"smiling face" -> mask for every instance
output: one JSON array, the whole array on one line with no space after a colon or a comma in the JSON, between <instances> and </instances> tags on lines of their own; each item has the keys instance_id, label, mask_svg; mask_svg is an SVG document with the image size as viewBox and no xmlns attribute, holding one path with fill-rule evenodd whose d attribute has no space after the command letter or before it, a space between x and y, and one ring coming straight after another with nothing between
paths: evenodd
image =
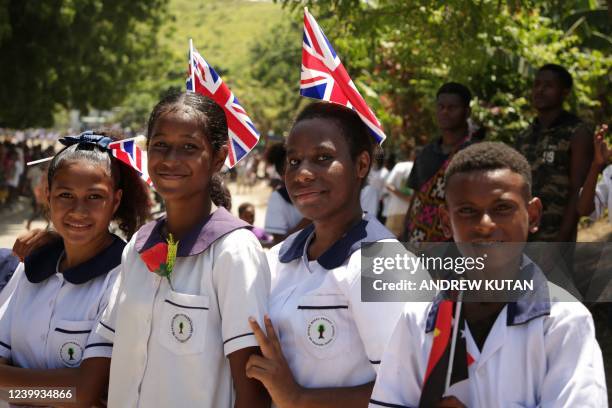
<instances>
[{"instance_id":1,"label":"smiling face","mask_svg":"<svg viewBox=\"0 0 612 408\"><path fill-rule=\"evenodd\" d=\"M207 196L208 186L212 175L220 169L225 159L225 150L214 151L203 129L202 123L198 115L204 115L187 106L181 106L160 116L156 121L152 129L148 142L148 166L149 172L156 189L165 201L179 200L197 195Z\"/></svg>"},{"instance_id":2,"label":"smiling face","mask_svg":"<svg viewBox=\"0 0 612 408\"><path fill-rule=\"evenodd\" d=\"M99 239L104 235L108 234L108 226L120 203L122 190L115 190L113 182L105 167L83 160L79 161L66 161L54 174L49 194L50 216L56 230L62 237L66 245L77 245L84 246Z\"/></svg>"},{"instance_id":3,"label":"smiling face","mask_svg":"<svg viewBox=\"0 0 612 408\"><path fill-rule=\"evenodd\" d=\"M333 119L313 118L299 121L293 128L287 140L287 163L285 171L285 182L292 201L298 210L307 218L316 221L325 220L342 213L345 209L359 206L359 200L361 185L368 172L370 160L369 154L365 152L360 153L356 159L351 158L350 149L339 125Z\"/></svg>"},{"instance_id":4,"label":"smiling face","mask_svg":"<svg viewBox=\"0 0 612 408\"><path fill-rule=\"evenodd\" d=\"M441 209L441 221L445 233L461 246L461 243L471 243L470 247L475 251L489 254L488 265L504 264L517 255L514 250L521 250L522 246L494 245L498 243L522 243L527 240L528 232L536 232L543 206L538 198L528 198L528 188L522 176L506 168L499 169L456 173L450 178L446 187L446 204ZM483 255L476 252L476 256Z\"/></svg>"}]
</instances>

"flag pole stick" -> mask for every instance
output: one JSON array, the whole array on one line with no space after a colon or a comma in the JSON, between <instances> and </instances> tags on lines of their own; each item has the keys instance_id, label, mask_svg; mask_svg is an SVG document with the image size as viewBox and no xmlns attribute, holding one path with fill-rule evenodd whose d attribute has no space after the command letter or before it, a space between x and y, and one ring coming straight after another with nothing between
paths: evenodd
<instances>
[{"instance_id":1,"label":"flag pole stick","mask_svg":"<svg viewBox=\"0 0 612 408\"><path fill-rule=\"evenodd\" d=\"M460 291L457 300L455 313L453 330L451 342L451 346L449 359L449 363L446 376L444 392L446 393L449 389L454 361L455 351L459 326L459 321L462 305L463 291Z\"/></svg>"},{"instance_id":2,"label":"flag pole stick","mask_svg":"<svg viewBox=\"0 0 612 408\"><path fill-rule=\"evenodd\" d=\"M191 75L191 83L192 87L191 91L195 93L196 89L195 82L195 73L193 60L194 56L193 47L193 41L191 37L189 40L190 54L189 59Z\"/></svg>"},{"instance_id":3,"label":"flag pole stick","mask_svg":"<svg viewBox=\"0 0 612 408\"><path fill-rule=\"evenodd\" d=\"M52 160L55 157L53 156L33 161L27 162L26 165L29 166L34 165L48 161Z\"/></svg>"}]
</instances>

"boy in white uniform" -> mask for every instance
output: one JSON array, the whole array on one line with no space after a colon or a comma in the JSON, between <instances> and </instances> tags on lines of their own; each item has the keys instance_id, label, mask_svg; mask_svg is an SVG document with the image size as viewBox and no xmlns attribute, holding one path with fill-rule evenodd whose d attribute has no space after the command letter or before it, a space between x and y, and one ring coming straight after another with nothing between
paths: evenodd
<instances>
[{"instance_id":1,"label":"boy in white uniform","mask_svg":"<svg viewBox=\"0 0 612 408\"><path fill-rule=\"evenodd\" d=\"M589 311L579 302L568 302L567 293L547 282L540 269L526 257L518 255L511 260L524 275L532 277L535 290L521 294L514 302L498 303L464 303L465 328L460 327L464 341L458 341L455 357L459 362L461 351L467 376L444 389L444 379L436 386L436 361L446 364L440 366L442 375L448 373L449 351L437 355L436 344L443 337L439 329L440 313L443 303L438 299L432 303L415 303L407 307L399 321L385 353L370 402L370 407L510 407L607 407L606 387L601 351L595 337L593 322ZM441 212L445 232L452 235L456 242L484 243L501 242L525 242L528 232L536 232L542 207L539 199L531 197L531 180L528 162L517 152L502 143L485 142L468 147L454 157L446 172L446 205ZM435 355L446 356L435 361ZM560 292L565 302L559 301Z\"/></svg>"}]
</instances>

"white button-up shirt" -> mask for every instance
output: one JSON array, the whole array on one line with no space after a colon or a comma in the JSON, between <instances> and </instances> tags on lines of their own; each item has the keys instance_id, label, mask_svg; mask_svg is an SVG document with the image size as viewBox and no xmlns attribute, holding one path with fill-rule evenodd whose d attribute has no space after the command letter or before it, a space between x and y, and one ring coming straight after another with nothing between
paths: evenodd
<instances>
[{"instance_id":1,"label":"white button-up shirt","mask_svg":"<svg viewBox=\"0 0 612 408\"><path fill-rule=\"evenodd\" d=\"M609 222L612 223L612 165L608 165L603 171L601 180L597 183L596 188L594 201L595 209L591 216L592 219L596 220L602 217L606 208L608 209L608 214Z\"/></svg>"},{"instance_id":2,"label":"white button-up shirt","mask_svg":"<svg viewBox=\"0 0 612 408\"><path fill-rule=\"evenodd\" d=\"M522 301L520 308L514 303L507 304L499 314L487 337L482 350L477 347L467 324L464 331L466 352L473 359L468 368L468 379L451 385L445 395L453 395L470 408L489 407L590 407L594 408L607 407L606 385L601 351L596 340L592 316L580 302L568 302L569 294L549 282L550 296L546 301L540 292L531 298L535 301ZM370 403L370 407L418 407L435 331L433 327L436 311L436 302L408 304L395 329L383 358Z\"/></svg>"},{"instance_id":3,"label":"white button-up shirt","mask_svg":"<svg viewBox=\"0 0 612 408\"><path fill-rule=\"evenodd\" d=\"M303 217L302 215L292 203L289 199L285 188L282 188L286 198L277 190L272 192L269 199L266 212L264 228L268 233L273 234L285 235L289 231L299 224Z\"/></svg>"},{"instance_id":4,"label":"white button-up shirt","mask_svg":"<svg viewBox=\"0 0 612 408\"><path fill-rule=\"evenodd\" d=\"M19 265L14 277L12 294L0 308L0 357L9 359L14 366L33 369L53 369L79 366L82 360L92 357L111 357L112 344L92 331L107 305L111 290L118 275L118 266L125 243L116 236L114 242L107 248L93 258L80 265L60 273L56 270L63 255L63 242L58 242L42 248Z\"/></svg>"},{"instance_id":5,"label":"white button-up shirt","mask_svg":"<svg viewBox=\"0 0 612 408\"><path fill-rule=\"evenodd\" d=\"M285 242L273 247L268 255L272 276L272 291L270 297L270 316L277 330L284 354L296 380L300 385L310 388L355 386L373 381L385 346L404 303L361 303L361 242L374 242L394 237L373 217L367 214L363 221L349 232L320 257L316 260L308 261L306 253L313 230L312 226L287 238Z\"/></svg>"},{"instance_id":6,"label":"white button-up shirt","mask_svg":"<svg viewBox=\"0 0 612 408\"><path fill-rule=\"evenodd\" d=\"M109 407L190 407L231 408L235 399L228 355L237 350L258 345L248 323L249 316L253 316L262 324L266 312L269 289L269 271L263 250L253 234L244 228L247 224L229 214L226 210L219 208L202 225L198 226L179 243L178 254L171 278L172 290L167 280L149 271L139 254L162 241L160 230L164 220L145 225L130 242L124 251L120 277L116 284L107 309L98 327L98 332L114 343L110 377Z\"/></svg>"}]
</instances>

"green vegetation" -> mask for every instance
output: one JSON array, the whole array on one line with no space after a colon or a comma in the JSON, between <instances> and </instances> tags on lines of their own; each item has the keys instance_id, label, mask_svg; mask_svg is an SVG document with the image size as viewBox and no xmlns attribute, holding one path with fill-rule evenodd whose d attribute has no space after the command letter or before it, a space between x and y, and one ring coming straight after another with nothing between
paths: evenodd
<instances>
[{"instance_id":1,"label":"green vegetation","mask_svg":"<svg viewBox=\"0 0 612 408\"><path fill-rule=\"evenodd\" d=\"M142 72L155 72L150 62L160 58L159 51L155 46L156 30L163 15L165 0L132 0L128 2L121 0L5 0L0 2L0 53L2 60L0 67L0 126L19 128L35 126L51 126L57 107L74 108L86 111L91 107L109 109L118 104L131 90L130 85L142 76Z\"/></svg>"}]
</instances>

